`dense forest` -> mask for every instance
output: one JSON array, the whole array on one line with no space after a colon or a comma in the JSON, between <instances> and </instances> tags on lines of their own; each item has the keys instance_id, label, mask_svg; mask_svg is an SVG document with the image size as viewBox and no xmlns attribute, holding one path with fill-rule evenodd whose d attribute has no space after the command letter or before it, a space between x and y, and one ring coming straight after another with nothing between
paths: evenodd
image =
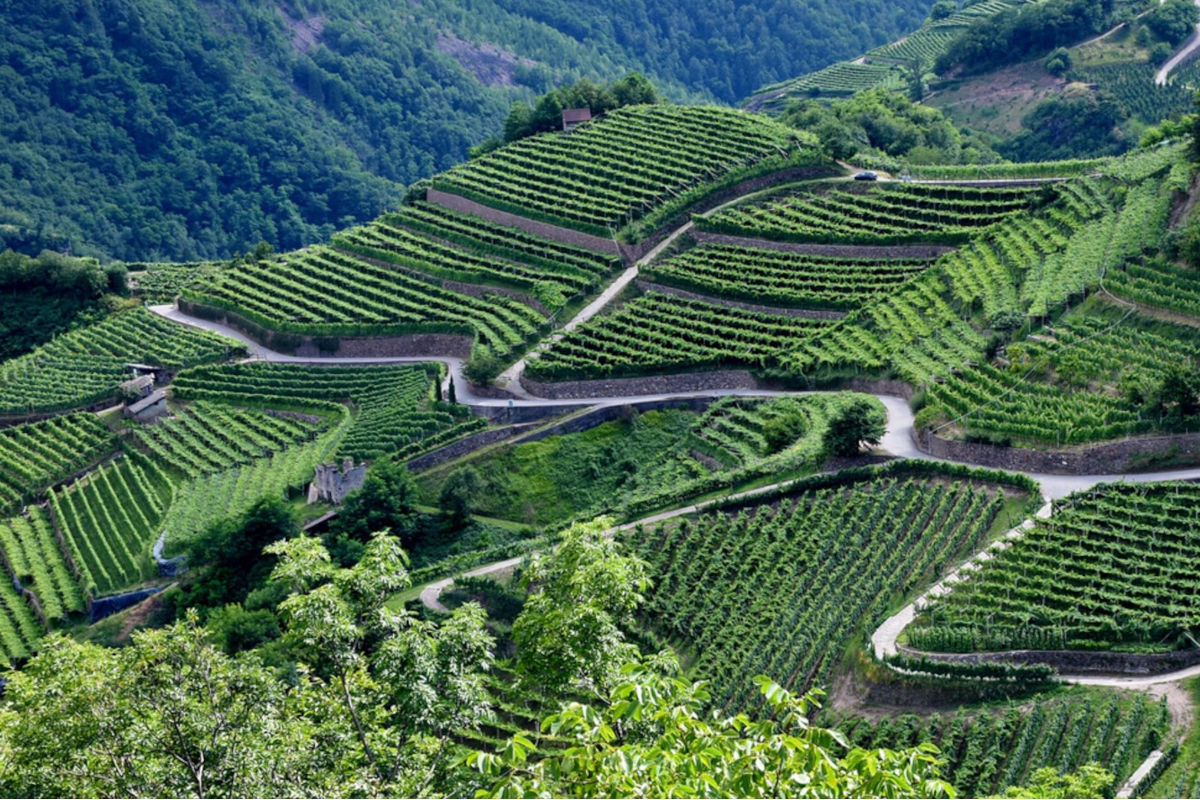
<instances>
[{"instance_id":1,"label":"dense forest","mask_svg":"<svg viewBox=\"0 0 1200 800\"><path fill-rule=\"evenodd\" d=\"M633 69L643 72L671 99L735 101L755 86L816 68L893 38L920 22L928 8L924 0L797 3L793 0L708 3L699 8L674 0L551 2L520 0L431 0L393 5L347 0L310 0L268 4L237 0L67 0L50 4L15 0L0 8L4 34L0 54L0 243L33 254L45 248L118 259L192 259L228 256L264 239L282 250L323 238L336 228L371 217L400 199L405 185L463 160L469 147L498 132L511 104L581 78L610 81Z\"/></svg>"}]
</instances>

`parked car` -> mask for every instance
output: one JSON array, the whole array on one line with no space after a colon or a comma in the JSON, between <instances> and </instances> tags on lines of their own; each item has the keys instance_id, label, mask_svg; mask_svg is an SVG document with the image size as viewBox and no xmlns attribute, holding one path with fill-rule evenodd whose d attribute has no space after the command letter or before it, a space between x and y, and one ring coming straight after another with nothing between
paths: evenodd
<instances>
[{"instance_id":1,"label":"parked car","mask_svg":"<svg viewBox=\"0 0 1200 800\"><path fill-rule=\"evenodd\" d=\"M856 173L853 177L854 180L861 181L875 181L879 178L876 172L868 170Z\"/></svg>"}]
</instances>

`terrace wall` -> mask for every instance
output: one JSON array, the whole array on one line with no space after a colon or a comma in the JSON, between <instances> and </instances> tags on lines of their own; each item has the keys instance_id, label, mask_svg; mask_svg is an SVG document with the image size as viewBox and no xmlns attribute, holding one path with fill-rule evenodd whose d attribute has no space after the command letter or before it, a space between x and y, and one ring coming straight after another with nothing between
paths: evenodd
<instances>
[{"instance_id":1,"label":"terrace wall","mask_svg":"<svg viewBox=\"0 0 1200 800\"><path fill-rule=\"evenodd\" d=\"M735 236L692 229L691 236L699 243L723 244L740 247L765 249L798 254L842 258L931 259L957 249L953 246L926 244L904 245L854 245L784 242L760 238Z\"/></svg>"},{"instance_id":2,"label":"terrace wall","mask_svg":"<svg viewBox=\"0 0 1200 800\"><path fill-rule=\"evenodd\" d=\"M180 298L177 302L179 309L189 314L225 324L239 331L260 344L273 350L308 358L336 357L343 358L419 357L451 356L465 359L470 357L474 337L460 335L431 333L390 336L303 336L269 330L235 313ZM324 348L317 345L319 340Z\"/></svg>"},{"instance_id":3,"label":"terrace wall","mask_svg":"<svg viewBox=\"0 0 1200 800\"><path fill-rule=\"evenodd\" d=\"M1032 473L1065 474L1117 474L1149 469L1167 462L1172 464L1200 462L1200 434L1184 434L1168 436L1142 437L1086 445L1064 450L1038 450L1016 447L1006 447L948 439L935 435L928 429L913 432L918 449L932 456L991 468Z\"/></svg>"},{"instance_id":4,"label":"terrace wall","mask_svg":"<svg viewBox=\"0 0 1200 800\"><path fill-rule=\"evenodd\" d=\"M524 217L488 206L470 199L436 189L429 188L426 197L427 201L451 210L471 214L500 225L518 228L534 235L586 249L618 256L622 255L621 250L615 239L609 239Z\"/></svg>"},{"instance_id":5,"label":"terrace wall","mask_svg":"<svg viewBox=\"0 0 1200 800\"><path fill-rule=\"evenodd\" d=\"M721 306L754 312L779 315L798 318L836 320L844 318L847 312L837 311L790 308L755 304L709 296L644 280L636 280L635 284L643 290L656 292L684 299L698 301Z\"/></svg>"},{"instance_id":6,"label":"terrace wall","mask_svg":"<svg viewBox=\"0 0 1200 800\"><path fill-rule=\"evenodd\" d=\"M494 223L518 228L532 234L560 242L604 253L621 256L627 265L634 263L655 247L674 230L685 223L693 213L702 213L735 198L784 182L831 175L830 167L807 165L792 167L746 180L706 197L669 220L644 240L635 244L618 243L615 238L609 239L500 210L461 196L433 188L427 190L426 200L454 211L472 214Z\"/></svg>"},{"instance_id":7,"label":"terrace wall","mask_svg":"<svg viewBox=\"0 0 1200 800\"><path fill-rule=\"evenodd\" d=\"M722 370L715 371L659 375L631 378L617 378L546 383L535 381L522 374L521 384L528 391L536 396L551 399L574 399L604 397L609 398L617 397L735 389L761 389L761 382L747 370Z\"/></svg>"},{"instance_id":8,"label":"terrace wall","mask_svg":"<svg viewBox=\"0 0 1200 800\"><path fill-rule=\"evenodd\" d=\"M1010 662L1020 664L1047 664L1064 673L1088 672L1150 675L1173 671L1200 664L1200 649L1154 654L1143 654L1096 651L1021 650L977 653L929 653L915 650L903 645L898 645L898 650L910 656L923 657L942 663L973 664L995 662Z\"/></svg>"}]
</instances>

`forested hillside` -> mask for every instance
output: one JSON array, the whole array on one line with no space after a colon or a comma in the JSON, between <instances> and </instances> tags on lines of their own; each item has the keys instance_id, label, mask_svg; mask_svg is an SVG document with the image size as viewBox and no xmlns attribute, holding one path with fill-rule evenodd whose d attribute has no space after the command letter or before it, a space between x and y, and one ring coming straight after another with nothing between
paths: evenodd
<instances>
[{"instance_id":1,"label":"forested hillside","mask_svg":"<svg viewBox=\"0 0 1200 800\"><path fill-rule=\"evenodd\" d=\"M366 219L399 202L405 185L462 161L469 147L497 131L511 102L583 77L607 81L633 70L644 71L673 99L733 101L759 85L812 69L893 38L918 23L926 10L924 0L833 2L762 0L705 4L699 8L674 0L546 2L523 0L431 0L398 4L345 0L294 0L273 4L234 0L73 0L50 4L17 0L0 8L0 226L0 244L34 252L44 247L119 259L195 259L227 256L264 240L284 250L326 237L336 228Z\"/></svg>"}]
</instances>

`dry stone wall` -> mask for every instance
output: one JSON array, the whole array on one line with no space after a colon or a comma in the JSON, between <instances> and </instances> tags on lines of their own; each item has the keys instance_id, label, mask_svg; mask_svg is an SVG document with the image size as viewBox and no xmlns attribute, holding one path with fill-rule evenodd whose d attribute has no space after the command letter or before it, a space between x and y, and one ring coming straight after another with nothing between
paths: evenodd
<instances>
[{"instance_id":1,"label":"dry stone wall","mask_svg":"<svg viewBox=\"0 0 1200 800\"><path fill-rule=\"evenodd\" d=\"M773 314L798 318L838 320L846 317L846 312L823 310L789 308L761 305L714 297L643 280L638 280L634 283L645 291L652 291L676 297L759 313Z\"/></svg>"},{"instance_id":2,"label":"dry stone wall","mask_svg":"<svg viewBox=\"0 0 1200 800\"><path fill-rule=\"evenodd\" d=\"M1150 675L1168 672L1200 664L1200 649L1157 654L1141 654L1099 651L1076 651L1024 650L976 653L929 653L918 651L903 645L898 645L898 650L907 655L927 658L933 661L945 663L972 664L1002 662L1022 664L1046 664L1052 666L1060 672L1069 674L1084 672Z\"/></svg>"},{"instance_id":3,"label":"dry stone wall","mask_svg":"<svg viewBox=\"0 0 1200 800\"><path fill-rule=\"evenodd\" d=\"M734 236L692 229L691 236L699 243L721 244L749 248L765 249L798 254L842 258L933 259L957 248L941 245L846 245L811 243L782 242L759 238Z\"/></svg>"},{"instance_id":4,"label":"dry stone wall","mask_svg":"<svg viewBox=\"0 0 1200 800\"><path fill-rule=\"evenodd\" d=\"M1132 438L1110 442L1093 444L1067 450L1035 450L1017 447L1006 447L948 439L935 435L928 429L914 432L917 445L922 451L934 457L970 463L979 466L1022 472L1057 474L1114 474L1132 472L1160 466L1164 463L1200 463L1200 434Z\"/></svg>"},{"instance_id":5,"label":"dry stone wall","mask_svg":"<svg viewBox=\"0 0 1200 800\"><path fill-rule=\"evenodd\" d=\"M617 378L547 383L535 381L522 374L521 381L523 387L536 396L551 399L575 399L599 397L617 397L731 389L752 389L761 388L760 382L747 370L725 370L627 378Z\"/></svg>"},{"instance_id":6,"label":"dry stone wall","mask_svg":"<svg viewBox=\"0 0 1200 800\"><path fill-rule=\"evenodd\" d=\"M474 337L461 335L432 333L389 336L328 336L312 337L272 331L247 320L238 314L179 298L178 308L189 314L228 325L270 349L308 358L336 357L343 358L427 357L446 356L466 359L470 357Z\"/></svg>"},{"instance_id":7,"label":"dry stone wall","mask_svg":"<svg viewBox=\"0 0 1200 800\"><path fill-rule=\"evenodd\" d=\"M490 207L470 199L436 189L430 188L426 196L427 201L451 210L474 215L500 225L518 228L534 235L575 246L613 255L623 255L616 241L528 218Z\"/></svg>"}]
</instances>

